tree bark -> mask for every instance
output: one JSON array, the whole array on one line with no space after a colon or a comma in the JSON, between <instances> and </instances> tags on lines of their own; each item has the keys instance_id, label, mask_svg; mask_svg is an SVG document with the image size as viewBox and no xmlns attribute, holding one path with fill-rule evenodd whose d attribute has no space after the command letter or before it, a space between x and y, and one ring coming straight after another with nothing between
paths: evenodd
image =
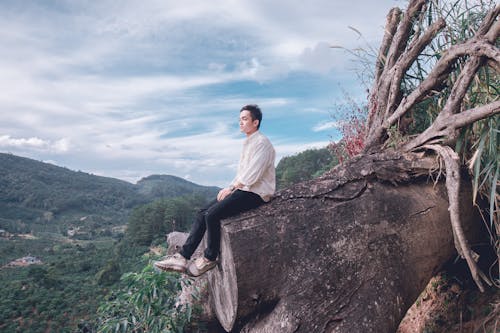
<instances>
[{"instance_id":1,"label":"tree bark","mask_svg":"<svg viewBox=\"0 0 500 333\"><path fill-rule=\"evenodd\" d=\"M434 159L415 155L399 155L395 153L365 156L337 169L319 180L303 183L282 192L271 202L258 209L224 221L222 225L222 244L219 266L207 274L215 313L226 331L241 332L394 332L403 316L436 270L455 253L446 190L442 183L435 184L425 177L420 176ZM461 196L462 218L466 225L474 219L469 188L463 190ZM405 174L418 177L411 183L401 182Z\"/></svg>"},{"instance_id":2,"label":"tree bark","mask_svg":"<svg viewBox=\"0 0 500 333\"><path fill-rule=\"evenodd\" d=\"M472 205L470 183L464 181L454 154L443 145L452 143L457 130L478 120L500 113L500 101L494 100L467 110L463 102L470 85L482 63L499 69L500 53L495 43L500 33L499 4L489 12L474 36L445 50L434 66L413 92L403 96L401 86L404 75L423 50L444 26L444 20L438 20L423 32L414 29L414 22L422 19L427 0L410 0L406 11L392 10L387 19L386 31L376 64L375 79L370 95L364 154L354 158L345 165L337 167L319 179L298 184L279 193L274 200L258 209L223 221L221 231L221 252L218 266L207 274L213 309L225 331L262 333L267 332L394 332L405 313L437 269L455 253L454 233L457 238L457 248L466 258L476 281L481 289L480 277L487 281L475 265L469 245L473 239L467 229L480 226ZM432 124L417 136L399 144L399 152L383 150L389 138L388 131L432 91L442 87L461 59L466 63L452 88L446 104ZM447 184L431 180L442 171L437 158L424 154L430 150L437 151L445 160Z\"/></svg>"}]
</instances>

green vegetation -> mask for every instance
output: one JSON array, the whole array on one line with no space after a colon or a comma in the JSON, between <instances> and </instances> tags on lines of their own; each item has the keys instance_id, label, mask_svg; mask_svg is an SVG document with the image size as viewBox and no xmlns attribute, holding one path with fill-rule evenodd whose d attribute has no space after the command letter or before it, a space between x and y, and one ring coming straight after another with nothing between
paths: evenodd
<instances>
[{"instance_id":1,"label":"green vegetation","mask_svg":"<svg viewBox=\"0 0 500 333\"><path fill-rule=\"evenodd\" d=\"M164 199L136 208L131 214L128 225L127 234L127 239L136 245L151 245L154 241L163 240L163 236L168 233L174 231L188 231L195 216L197 211L206 204L206 199L198 194L191 196L185 196L168 199Z\"/></svg>"},{"instance_id":2,"label":"green vegetation","mask_svg":"<svg viewBox=\"0 0 500 333\"><path fill-rule=\"evenodd\" d=\"M293 184L318 177L339 163L337 159L328 148L323 148L321 149L309 149L295 155L282 158L276 168L276 180L278 189L282 189Z\"/></svg>"},{"instance_id":3,"label":"green vegetation","mask_svg":"<svg viewBox=\"0 0 500 333\"><path fill-rule=\"evenodd\" d=\"M190 323L192 311L191 306L178 304L178 295L184 282L190 284L189 280L179 278L179 274L173 273L156 273L151 265L147 265L140 273L128 273L123 275L122 280L125 286L116 292L111 293L103 304L98 308L99 320L99 326L97 331L105 333L110 332L147 332L152 333L161 332L165 333L176 332L184 332L184 327Z\"/></svg>"},{"instance_id":4,"label":"green vegetation","mask_svg":"<svg viewBox=\"0 0 500 333\"><path fill-rule=\"evenodd\" d=\"M92 320L97 306L104 295L106 290L97 285L94 277L102 266L110 259L113 253L113 241L107 240L88 242L61 242L54 239L38 239L34 240L26 239L10 240L0 239L0 256L4 262L21 257L29 253L34 254L43 261L43 265L33 265L25 267L1 268L0 273L0 295L0 332L72 332L78 325Z\"/></svg>"},{"instance_id":5,"label":"green vegetation","mask_svg":"<svg viewBox=\"0 0 500 333\"><path fill-rule=\"evenodd\" d=\"M0 300L0 331L44 332L48 330L60 332L74 332L77 326L81 332L85 329L93 331L98 322L97 307L102 304L99 314L106 323L101 329L106 332L110 325L115 325L113 314L120 316L127 313L134 317L135 323L131 321L127 329L139 332L145 327L148 332L159 331L160 327L175 329L189 321L188 309L172 308L179 282L176 277L155 274L148 268L137 274L133 273L125 274L121 281L122 273L140 271L147 263L148 258L143 255L149 251L149 246L163 241L165 233L173 229L184 231L190 226L194 206L204 204L207 200L199 195L160 200L137 208L129 219L129 228L120 240L102 237L90 240L71 240L58 234L45 233L42 237L35 239L23 239L16 237L9 239L0 239L0 255L2 259L2 265L31 253L42 259L43 264L24 267L5 267L0 270L0 277L5 283L0 284L0 293L4 296ZM154 287L158 294L139 299L131 298L143 293L145 289ZM156 309L147 316L140 308L149 304ZM174 226L171 221L180 222ZM112 308L114 312L106 312ZM132 290L137 293L129 294Z\"/></svg>"},{"instance_id":6,"label":"green vegetation","mask_svg":"<svg viewBox=\"0 0 500 333\"><path fill-rule=\"evenodd\" d=\"M206 197L213 197L217 192L218 188L201 186L177 177L164 175L154 175L141 179L136 185L116 179L97 176L82 172L77 172L64 168L9 154L0 153L0 228L12 233L46 232L66 234L69 230L75 230L76 237L91 239L97 236L114 234L113 227L125 224L129 214L133 208L153 201L160 198L171 198L183 195L191 195L195 194Z\"/></svg>"},{"instance_id":7,"label":"green vegetation","mask_svg":"<svg viewBox=\"0 0 500 333\"><path fill-rule=\"evenodd\" d=\"M178 294L183 283L189 283L189 281L180 279L179 274L161 273L155 272L150 264L146 265L144 261L148 259L146 253L151 245L159 244L164 241L165 234L172 231L188 231L198 209L207 203L207 199L200 195L188 195L179 197L159 200L136 208L131 214L125 235L115 248L116 257L108 262L96 276L99 284L111 286L110 293L99 305L97 328L98 332L114 332L118 330L122 332L184 332L185 325L190 325L192 310L189 306L178 306ZM139 273L126 273L120 278L116 271L127 272L141 272ZM117 268L118 262L121 269Z\"/></svg>"},{"instance_id":8,"label":"green vegetation","mask_svg":"<svg viewBox=\"0 0 500 333\"><path fill-rule=\"evenodd\" d=\"M0 325L0 332L94 332L98 323L97 307L108 298L131 286L128 279L119 280L125 272L141 271L148 261L143 255L149 251L149 245L163 241L165 233L174 230L187 231L196 208L215 196L218 188L200 186L173 176L151 176L143 179L135 185L115 179L95 176L7 154L0 154L0 229L4 230L0 235ZM20 267L5 267L7 263L30 254L40 259L43 264ZM163 292L173 295L174 291L169 289Z\"/></svg>"}]
</instances>

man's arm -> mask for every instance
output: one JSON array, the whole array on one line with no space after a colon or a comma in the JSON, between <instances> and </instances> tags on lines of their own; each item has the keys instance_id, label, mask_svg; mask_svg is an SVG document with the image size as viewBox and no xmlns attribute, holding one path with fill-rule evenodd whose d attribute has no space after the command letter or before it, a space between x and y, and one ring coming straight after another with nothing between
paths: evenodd
<instances>
[{"instance_id":1,"label":"man's arm","mask_svg":"<svg viewBox=\"0 0 500 333\"><path fill-rule=\"evenodd\" d=\"M236 182L237 183L233 184L226 188L221 189L218 194L217 196L217 200L220 201L221 201L226 197L235 191L235 190L243 188L243 184Z\"/></svg>"},{"instance_id":2,"label":"man's arm","mask_svg":"<svg viewBox=\"0 0 500 333\"><path fill-rule=\"evenodd\" d=\"M261 179L262 179L263 175L270 163L274 163L274 150L271 145L264 143L260 143L257 147L248 164L241 174L239 174L234 185L236 187L238 184L239 188L247 189L250 187Z\"/></svg>"}]
</instances>

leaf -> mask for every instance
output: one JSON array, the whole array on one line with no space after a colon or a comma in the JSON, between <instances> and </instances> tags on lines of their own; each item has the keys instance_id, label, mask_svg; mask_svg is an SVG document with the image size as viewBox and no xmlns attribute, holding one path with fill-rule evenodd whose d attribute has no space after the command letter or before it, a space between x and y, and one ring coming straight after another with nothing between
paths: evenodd
<instances>
[{"instance_id":1,"label":"leaf","mask_svg":"<svg viewBox=\"0 0 500 333\"><path fill-rule=\"evenodd\" d=\"M495 214L495 209L496 193L497 185L499 174L499 166L497 162L495 174L492 181L491 185L490 200L490 225L493 229L494 218Z\"/></svg>"},{"instance_id":2,"label":"leaf","mask_svg":"<svg viewBox=\"0 0 500 333\"><path fill-rule=\"evenodd\" d=\"M477 193L478 195L479 183L479 177L481 173L481 160L480 158L483 152L486 136L487 138L487 131L484 131L481 136L477 150L475 153L475 156L477 152L477 155L474 161L474 167L473 176L474 174L473 183L473 202L476 203Z\"/></svg>"},{"instance_id":3,"label":"leaf","mask_svg":"<svg viewBox=\"0 0 500 333\"><path fill-rule=\"evenodd\" d=\"M349 26L347 27L357 33L359 37L362 37L362 33L358 30L355 28L351 26Z\"/></svg>"}]
</instances>

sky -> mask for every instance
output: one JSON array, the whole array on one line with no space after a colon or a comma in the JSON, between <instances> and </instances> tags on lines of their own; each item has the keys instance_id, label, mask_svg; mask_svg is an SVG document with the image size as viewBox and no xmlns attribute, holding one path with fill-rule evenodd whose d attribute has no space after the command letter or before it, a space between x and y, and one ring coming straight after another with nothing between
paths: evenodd
<instances>
[{"instance_id":1,"label":"sky","mask_svg":"<svg viewBox=\"0 0 500 333\"><path fill-rule=\"evenodd\" d=\"M97 175L118 178L134 183L150 174L170 174L204 185L225 186L233 179L244 137L238 126L239 110L245 104L258 104L263 112L261 132L268 136L275 148L278 159L311 148L320 148L339 138L338 125L340 110L349 98L361 103L366 99L366 87L359 78L359 65L347 50L330 46L341 46L347 49L378 47L383 35L386 14L394 6L405 8L405 0L308 0L250 0L176 1L166 0L34 1L0 0L0 152L10 153Z\"/></svg>"}]
</instances>

